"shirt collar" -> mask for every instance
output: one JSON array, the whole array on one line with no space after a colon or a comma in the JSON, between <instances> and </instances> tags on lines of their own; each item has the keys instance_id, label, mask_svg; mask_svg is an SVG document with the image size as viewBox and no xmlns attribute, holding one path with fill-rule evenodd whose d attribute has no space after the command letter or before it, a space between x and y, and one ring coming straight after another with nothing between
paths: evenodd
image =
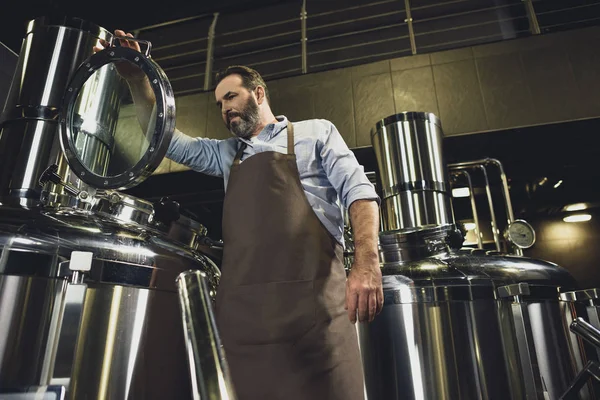
<instances>
[{"instance_id":1,"label":"shirt collar","mask_svg":"<svg viewBox=\"0 0 600 400\"><path fill-rule=\"evenodd\" d=\"M281 115L276 117L277 122L266 125L260 133L255 137L248 139L238 138L239 141L245 143L249 146L253 146L252 140L268 141L276 136L287 127L288 120L285 116Z\"/></svg>"}]
</instances>

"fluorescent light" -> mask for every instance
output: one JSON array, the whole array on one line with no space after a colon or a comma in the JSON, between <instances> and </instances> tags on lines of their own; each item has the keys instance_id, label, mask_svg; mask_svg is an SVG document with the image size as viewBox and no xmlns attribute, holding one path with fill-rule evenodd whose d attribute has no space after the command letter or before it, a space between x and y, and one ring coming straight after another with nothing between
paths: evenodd
<instances>
[{"instance_id":1,"label":"fluorescent light","mask_svg":"<svg viewBox=\"0 0 600 400\"><path fill-rule=\"evenodd\" d=\"M588 207L586 203L574 203L576 204L571 204L564 207L563 210L566 211L579 211L587 209Z\"/></svg>"},{"instance_id":2,"label":"fluorescent light","mask_svg":"<svg viewBox=\"0 0 600 400\"><path fill-rule=\"evenodd\" d=\"M564 223L565 222L583 222L591 220L591 215L589 214L574 214L563 218Z\"/></svg>"},{"instance_id":3,"label":"fluorescent light","mask_svg":"<svg viewBox=\"0 0 600 400\"><path fill-rule=\"evenodd\" d=\"M453 188L452 191L452 196L455 197L469 197L470 195L470 191L468 187L461 187L459 188Z\"/></svg>"},{"instance_id":4,"label":"fluorescent light","mask_svg":"<svg viewBox=\"0 0 600 400\"><path fill-rule=\"evenodd\" d=\"M557 189L563 182L563 180L559 180L554 186L554 189Z\"/></svg>"},{"instance_id":5,"label":"fluorescent light","mask_svg":"<svg viewBox=\"0 0 600 400\"><path fill-rule=\"evenodd\" d=\"M474 230L476 228L476 224L474 223L464 223L464 227L467 231L472 230Z\"/></svg>"}]
</instances>

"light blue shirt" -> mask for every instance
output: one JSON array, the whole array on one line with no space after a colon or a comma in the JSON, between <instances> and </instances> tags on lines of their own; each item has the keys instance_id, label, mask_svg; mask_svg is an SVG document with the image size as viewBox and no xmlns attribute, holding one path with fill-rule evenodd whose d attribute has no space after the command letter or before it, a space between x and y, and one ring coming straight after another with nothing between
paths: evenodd
<instances>
[{"instance_id":1,"label":"light blue shirt","mask_svg":"<svg viewBox=\"0 0 600 400\"><path fill-rule=\"evenodd\" d=\"M379 198L354 154L348 147L332 122L321 119L313 119L293 123L294 131L294 146L301 183L309 203L322 224L340 244L344 245L343 233L344 225L342 206L349 208L354 201L361 199L371 199L380 202ZM192 138L176 130L166 156L176 162L187 166L193 170L217 177L223 177L226 191L231 166L241 141L247 144L241 159L242 162L252 155L267 151L275 151L287 154L287 117L280 116L277 123L267 125L258 135L248 140L234 137L222 140L203 138Z\"/></svg>"}]
</instances>

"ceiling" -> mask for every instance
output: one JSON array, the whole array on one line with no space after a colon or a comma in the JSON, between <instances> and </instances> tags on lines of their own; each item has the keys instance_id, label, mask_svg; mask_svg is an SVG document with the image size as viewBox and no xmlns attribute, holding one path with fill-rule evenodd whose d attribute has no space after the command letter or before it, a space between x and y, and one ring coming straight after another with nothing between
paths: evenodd
<instances>
[{"instance_id":1,"label":"ceiling","mask_svg":"<svg viewBox=\"0 0 600 400\"><path fill-rule=\"evenodd\" d=\"M95 6L91 2L76 0L19 0L10 2L10 12L0 12L0 41L15 52L19 53L27 22L37 17L53 15L75 17L85 19L111 31L118 29L131 30L177 19L209 13L220 12L242 11L250 8L254 9L276 4L294 2L290 0L221 0L217 1L201 0L170 0L166 1L148 0L129 0L110 2L97 2Z\"/></svg>"}]
</instances>

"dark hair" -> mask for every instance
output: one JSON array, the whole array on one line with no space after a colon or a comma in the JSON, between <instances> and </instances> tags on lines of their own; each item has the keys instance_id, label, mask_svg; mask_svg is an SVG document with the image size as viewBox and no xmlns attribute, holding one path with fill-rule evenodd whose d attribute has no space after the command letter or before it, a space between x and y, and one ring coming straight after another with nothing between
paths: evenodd
<instances>
[{"instance_id":1,"label":"dark hair","mask_svg":"<svg viewBox=\"0 0 600 400\"><path fill-rule=\"evenodd\" d=\"M230 75L239 75L242 79L242 86L251 91L255 90L259 86L264 87L265 95L269 104L270 104L270 99L269 92L267 86L265 82L259 73L255 70L251 68L245 66L237 65L233 65L228 67L221 71L217 72L215 86L219 84L224 78Z\"/></svg>"}]
</instances>

